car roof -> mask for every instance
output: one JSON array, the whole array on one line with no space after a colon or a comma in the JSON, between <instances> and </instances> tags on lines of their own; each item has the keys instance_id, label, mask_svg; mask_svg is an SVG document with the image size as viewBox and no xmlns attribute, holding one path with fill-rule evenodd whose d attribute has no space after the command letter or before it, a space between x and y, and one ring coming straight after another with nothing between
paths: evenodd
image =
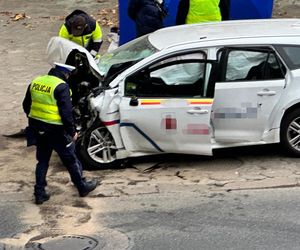
<instances>
[{"instance_id":1,"label":"car roof","mask_svg":"<svg viewBox=\"0 0 300 250\"><path fill-rule=\"evenodd\" d=\"M190 42L225 40L241 38L266 37L300 36L300 19L291 18L289 19L263 19L241 20L228 21L181 25L160 29L149 35L149 40L151 44L160 50L180 44L192 43Z\"/></svg>"}]
</instances>

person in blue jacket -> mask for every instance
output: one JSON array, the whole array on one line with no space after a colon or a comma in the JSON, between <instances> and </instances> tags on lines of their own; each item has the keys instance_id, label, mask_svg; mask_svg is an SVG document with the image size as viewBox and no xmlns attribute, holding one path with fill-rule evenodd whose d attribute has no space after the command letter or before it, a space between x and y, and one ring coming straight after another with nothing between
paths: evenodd
<instances>
[{"instance_id":1,"label":"person in blue jacket","mask_svg":"<svg viewBox=\"0 0 300 250\"><path fill-rule=\"evenodd\" d=\"M136 38L155 31L163 27L163 19L166 15L166 11L164 8L162 0L129 0L128 7L128 16L135 22L136 28Z\"/></svg>"}]
</instances>

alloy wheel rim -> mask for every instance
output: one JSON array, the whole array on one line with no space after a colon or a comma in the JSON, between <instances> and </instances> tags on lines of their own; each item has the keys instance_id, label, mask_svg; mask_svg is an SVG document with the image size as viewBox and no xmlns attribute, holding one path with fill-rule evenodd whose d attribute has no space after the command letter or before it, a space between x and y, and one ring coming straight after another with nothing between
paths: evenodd
<instances>
[{"instance_id":1,"label":"alloy wheel rim","mask_svg":"<svg viewBox=\"0 0 300 250\"><path fill-rule=\"evenodd\" d=\"M289 125L287 132L287 138L289 143L291 147L298 151L300 151L300 117L298 117L292 121Z\"/></svg>"},{"instance_id":2,"label":"alloy wheel rim","mask_svg":"<svg viewBox=\"0 0 300 250\"><path fill-rule=\"evenodd\" d=\"M101 163L110 163L116 160L116 154L117 148L112 137L111 133L104 127L99 127L91 132L87 149L87 151L90 157L95 161Z\"/></svg>"}]
</instances>

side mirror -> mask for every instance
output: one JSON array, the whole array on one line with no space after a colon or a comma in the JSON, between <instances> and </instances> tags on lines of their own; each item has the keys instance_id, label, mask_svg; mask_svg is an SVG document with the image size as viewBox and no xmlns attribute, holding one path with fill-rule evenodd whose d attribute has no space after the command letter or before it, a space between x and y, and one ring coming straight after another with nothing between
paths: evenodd
<instances>
[{"instance_id":1,"label":"side mirror","mask_svg":"<svg viewBox=\"0 0 300 250\"><path fill-rule=\"evenodd\" d=\"M130 106L138 106L139 102L137 97L136 96L132 96L129 103Z\"/></svg>"}]
</instances>

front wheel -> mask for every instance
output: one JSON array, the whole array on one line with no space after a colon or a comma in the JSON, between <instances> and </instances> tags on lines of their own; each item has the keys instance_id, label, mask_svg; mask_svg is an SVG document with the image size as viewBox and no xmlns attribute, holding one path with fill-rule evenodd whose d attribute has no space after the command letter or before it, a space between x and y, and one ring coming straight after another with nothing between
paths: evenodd
<instances>
[{"instance_id":1,"label":"front wheel","mask_svg":"<svg viewBox=\"0 0 300 250\"><path fill-rule=\"evenodd\" d=\"M120 166L122 161L117 159L116 154L118 150L116 146L113 138L111 134L107 128L103 124L96 123L90 127L87 131L79 144L78 152L81 160L85 169L103 169Z\"/></svg>"},{"instance_id":2,"label":"front wheel","mask_svg":"<svg viewBox=\"0 0 300 250\"><path fill-rule=\"evenodd\" d=\"M285 150L290 154L297 157L300 157L300 110L294 110L283 118L284 120L282 121L280 137L281 137L281 143Z\"/></svg>"}]
</instances>

